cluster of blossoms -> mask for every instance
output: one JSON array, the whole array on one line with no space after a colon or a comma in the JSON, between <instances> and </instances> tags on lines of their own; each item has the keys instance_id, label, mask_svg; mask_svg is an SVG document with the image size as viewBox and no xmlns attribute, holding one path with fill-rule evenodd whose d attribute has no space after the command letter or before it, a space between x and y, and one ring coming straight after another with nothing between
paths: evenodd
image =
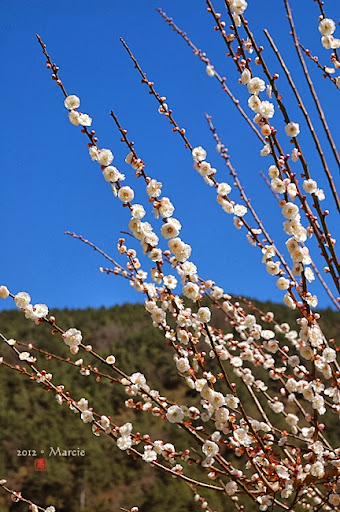
<instances>
[{"instance_id":1,"label":"cluster of blossoms","mask_svg":"<svg viewBox=\"0 0 340 512\"><path fill-rule=\"evenodd\" d=\"M268 129L266 121L274 116L274 106L270 101L260 99L260 93L266 91L269 98L271 98L272 92L270 86L266 86L264 80L258 77L252 77L251 72L248 68L244 68L241 75L241 83L247 86L248 93L251 95L248 100L248 105L255 114L254 122L259 125L260 123L262 135L268 136L271 132Z\"/></svg>"},{"instance_id":2,"label":"cluster of blossoms","mask_svg":"<svg viewBox=\"0 0 340 512\"><path fill-rule=\"evenodd\" d=\"M54 506L48 506L45 508L42 507L37 505L31 501L23 497L21 492L15 491L11 489L9 489L6 485L8 480L4 479L0 479L0 486L11 495L11 498L14 503L23 502L27 503L29 506L28 510L32 512L39 512L39 510L45 512L56 512L56 510Z\"/></svg>"},{"instance_id":3,"label":"cluster of blossoms","mask_svg":"<svg viewBox=\"0 0 340 512\"><path fill-rule=\"evenodd\" d=\"M320 21L318 29L321 34L321 43L324 48L329 49L335 50L340 48L340 39L335 38L333 35L336 29L336 25L333 19L328 18L324 18Z\"/></svg>"},{"instance_id":4,"label":"cluster of blossoms","mask_svg":"<svg viewBox=\"0 0 340 512\"><path fill-rule=\"evenodd\" d=\"M233 16L233 20L236 26L239 27L241 26L241 22L240 15L243 15L248 5L246 1L244 0L231 0L228 2L232 12Z\"/></svg>"},{"instance_id":5,"label":"cluster of blossoms","mask_svg":"<svg viewBox=\"0 0 340 512\"><path fill-rule=\"evenodd\" d=\"M191 251L191 247L180 239L179 235L181 228L181 223L173 215L175 209L169 198L161 196L162 183L156 180L146 177L146 192L150 202L152 202L155 218L161 218L163 222L161 229L161 234L168 243L169 250L174 254L175 259L179 262L184 262L190 257ZM159 240L158 236L153 232L151 224L140 220L145 214L144 208L140 205L134 205L131 211L132 218L129 224L129 228L137 239L140 240L144 253L148 253L149 258L156 263L161 262L163 257L161 249L157 247ZM143 162L138 157L137 159L131 151L127 156L125 161L131 165L134 170L140 171L144 166ZM156 282L160 282L157 268L152 271L152 277ZM171 288L175 288L175 283L170 277L170 281L163 280L165 284Z\"/></svg>"},{"instance_id":6,"label":"cluster of blossoms","mask_svg":"<svg viewBox=\"0 0 340 512\"><path fill-rule=\"evenodd\" d=\"M74 407L71 403L70 406L71 410L72 410L76 413L80 413L81 416L81 420L85 423L91 423L94 421L93 410L88 408L88 402L89 401L84 398L83 398L76 403L77 407ZM59 396L61 395L57 395L55 396Z\"/></svg>"},{"instance_id":7,"label":"cluster of blossoms","mask_svg":"<svg viewBox=\"0 0 340 512\"><path fill-rule=\"evenodd\" d=\"M247 213L247 208L243 205L237 204L229 199L228 195L232 190L230 184L223 182L219 183L215 180L214 175L216 173L216 169L211 167L211 164L205 160L207 155L206 151L199 145L192 150L192 155L194 162L194 169L202 176L203 176L206 183L211 186L215 186L217 191L217 201L226 213L235 215L235 223Z\"/></svg>"},{"instance_id":8,"label":"cluster of blossoms","mask_svg":"<svg viewBox=\"0 0 340 512\"><path fill-rule=\"evenodd\" d=\"M119 436L117 439L117 445L120 450L128 450L132 445L132 439L131 435L133 428L132 424L129 422L119 427Z\"/></svg>"},{"instance_id":9,"label":"cluster of blossoms","mask_svg":"<svg viewBox=\"0 0 340 512\"><path fill-rule=\"evenodd\" d=\"M71 123L75 126L79 126L80 125L84 127L88 127L92 125L92 120L88 114L84 114L76 110L80 105L80 98L75 95L69 95L64 102L65 107L69 110L69 119Z\"/></svg>"},{"instance_id":10,"label":"cluster of blossoms","mask_svg":"<svg viewBox=\"0 0 340 512\"><path fill-rule=\"evenodd\" d=\"M26 318L31 320L38 324L48 315L48 307L44 304L39 304L31 305L31 298L29 294L25 292L20 292L14 296L14 301L15 305L20 309L24 311ZM9 295L9 291L5 286L1 286L0 293L1 298L7 298Z\"/></svg>"},{"instance_id":11,"label":"cluster of blossoms","mask_svg":"<svg viewBox=\"0 0 340 512\"><path fill-rule=\"evenodd\" d=\"M111 184L112 190L124 204L128 205L131 212L131 219L128 226L136 239L140 241L144 254L148 254L149 258L157 264L162 261L162 251L158 248L159 238L154 232L151 223L142 221L146 213L144 207L140 204L132 204L134 197L134 190L128 186L121 186L120 182L125 180L125 176L119 172L117 168L111 165L114 157L109 149L99 149L94 141L89 148L91 159L97 161L101 166L104 179ZM168 242L169 249L174 255L176 262L185 262L190 256L192 248L178 237L181 227L181 223L173 217L174 207L169 198L161 196L162 183L154 179L146 178L146 192L153 204L153 210L156 218L161 217L163 221L161 229L161 234ZM148 273L139 270L131 283L137 291L147 292L149 296L155 295L155 288L151 283L143 283ZM151 278L158 283L163 279L164 285L171 289L176 288L177 280L172 276L164 276L157 267L151 270ZM135 157L134 153L130 151L125 160L136 172L137 178L143 174L144 164L141 159ZM67 97L65 101L65 107L75 109L80 103L80 99L73 95ZM117 247L120 253L128 252L122 243ZM135 271L139 264L137 258L133 257L133 268Z\"/></svg>"},{"instance_id":12,"label":"cluster of blossoms","mask_svg":"<svg viewBox=\"0 0 340 512\"><path fill-rule=\"evenodd\" d=\"M81 331L75 328L71 328L62 334L62 336L66 345L70 347L70 350L73 355L77 354L79 350L79 345L81 344L82 340L82 336Z\"/></svg>"}]
</instances>

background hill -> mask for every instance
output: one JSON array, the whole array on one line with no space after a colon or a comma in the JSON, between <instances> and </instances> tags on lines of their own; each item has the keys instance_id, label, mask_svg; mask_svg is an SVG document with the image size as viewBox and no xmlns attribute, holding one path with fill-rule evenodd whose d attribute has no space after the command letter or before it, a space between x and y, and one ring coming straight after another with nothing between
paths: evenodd
<instances>
[{"instance_id":1,"label":"background hill","mask_svg":"<svg viewBox=\"0 0 340 512\"><path fill-rule=\"evenodd\" d=\"M1 365L0 370L0 434L2 450L0 458L0 478L7 478L9 487L21 490L24 495L43 506L54 504L58 512L94 511L107 512L118 511L120 506L130 507L135 504L143 511L175 510L181 512L201 509L192 502L192 491L186 486L138 461L133 460L115 446L111 439L105 436L95 437L89 425L85 424L64 405L59 407L52 393L44 392L43 387ZM90 345L103 356L114 354L120 367L128 374L141 370L146 376L149 384L172 400L177 400L182 404L193 404L197 398L182 382L172 361L172 355L161 332L154 328L142 304L126 305L107 308L79 310L53 310L58 325L66 329L74 326L81 329L85 343ZM134 426L134 432L149 433L153 439L173 441L178 449L194 446L180 429L147 413L136 413L125 408L124 401L127 397L122 386L103 379L97 383L94 375L83 376L75 366L46 359L37 366L53 374L55 384L63 384L76 400L86 397L99 414L111 415L118 426L130 420ZM64 357L71 355L59 336L51 337L49 325L34 326L20 311L10 310L0 313L0 330L6 337L34 344L34 346ZM294 312L279 304L252 302L264 312L273 311L278 322L288 321L296 329ZM328 337L336 337L340 330L340 315L329 309L321 312L321 323ZM0 511L7 512L27 510L27 504L12 502L7 494L0 492ZM73 449L85 450L85 456L50 456L51 446L55 450L59 447L61 451ZM3 343L2 354L7 361L17 365L17 360L8 346ZM36 471L34 465L36 457L47 458L47 471ZM228 330L221 312L214 311L214 325ZM224 511L222 496L209 499L210 505ZM329 435L336 435L335 415L327 423ZM90 356L85 362L95 365Z\"/></svg>"}]
</instances>

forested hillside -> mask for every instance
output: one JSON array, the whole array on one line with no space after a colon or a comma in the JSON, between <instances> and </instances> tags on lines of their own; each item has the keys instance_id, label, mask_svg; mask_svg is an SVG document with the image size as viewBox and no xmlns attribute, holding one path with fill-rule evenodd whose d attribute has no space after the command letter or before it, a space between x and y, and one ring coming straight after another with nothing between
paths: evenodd
<instances>
[{"instance_id":1,"label":"forested hillside","mask_svg":"<svg viewBox=\"0 0 340 512\"><path fill-rule=\"evenodd\" d=\"M192 492L187 486L139 461L135 461L117 448L108 436L94 437L89 425L84 423L64 404L60 407L51 392L45 392L42 386L1 364L0 369L0 430L2 452L0 459L0 478L7 478L9 487L21 490L26 497L34 496L43 505L53 504L59 512L93 511L108 512L119 510L120 506L130 507L135 504L143 511L175 510L181 512L199 509L192 501ZM84 344L89 344L104 357L113 353L119 365L128 375L138 370L144 373L150 386L182 404L198 404L196 394L184 385L172 360L172 354L161 331L154 328L143 305L126 305L109 308L78 310L52 310L61 328L76 327L82 329ZM195 448L194 440L188 439L181 429L144 412L137 412L124 408L126 397L123 386L92 374L83 376L77 366L45 356L43 369L53 374L53 383L64 385L74 399L86 398L99 414L110 415L115 423L119 425L131 420L135 432L152 435L153 440L166 437L176 444L176 449ZM46 324L36 326L19 311L11 310L0 313L1 331L9 338L13 338L64 358L69 358L70 352L59 336L50 336L51 327ZM296 329L294 312L282 306L270 303L262 304L253 301L254 305L263 311L274 311L277 321L289 322ZM332 310L321 311L321 322L329 338L336 338L340 330L340 316ZM7 512L27 510L27 504L12 502L4 492L0 497L0 511ZM228 331L233 328L225 322L222 311L214 311L214 324ZM2 343L1 355L14 365L19 362L6 343ZM46 471L38 471L34 464L37 458L47 459ZM210 499L210 504L223 511L223 498L216 497ZM97 362L84 354L84 363L98 366ZM332 429L326 432L336 436L336 424ZM332 414L326 421L335 421ZM77 356L70 356L73 362L77 360ZM136 463L140 470L136 472Z\"/></svg>"}]
</instances>

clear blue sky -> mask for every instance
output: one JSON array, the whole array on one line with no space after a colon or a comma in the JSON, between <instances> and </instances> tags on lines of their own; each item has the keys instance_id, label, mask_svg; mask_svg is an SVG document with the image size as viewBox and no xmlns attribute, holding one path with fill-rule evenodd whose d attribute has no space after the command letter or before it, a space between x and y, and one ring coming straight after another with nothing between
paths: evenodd
<instances>
[{"instance_id":1,"label":"clear blue sky","mask_svg":"<svg viewBox=\"0 0 340 512\"><path fill-rule=\"evenodd\" d=\"M159 92L166 97L180 125L186 128L188 137L193 145L203 145L208 151L208 158L218 170L218 181L231 181L216 153L204 119L205 111L211 115L231 154L232 161L256 208L277 242L283 242L281 226L283 219L272 195L264 186L258 171L266 171L271 162L259 156L260 144L215 81L207 76L201 63L179 37L167 27L156 11L160 6L189 34L196 45L207 52L218 71L228 77L228 84L235 94L246 100L245 90L236 83L237 76L231 62L225 58L225 49L202 0L144 0L123 2L102 0L95 4L87 0L30 1L2 0L0 28L2 52L2 75L1 228L0 280L14 293L24 290L30 293L34 302L45 302L51 307L80 307L109 305L142 299L124 280L99 274L98 267L107 265L100 255L63 234L66 229L86 237L117 258L116 242L129 220L128 212L112 196L97 166L89 160L85 138L68 121L61 93L51 79L35 37L39 32L53 59L61 68L60 73L67 91L81 96L81 110L93 118L100 146L111 148L115 155L115 163L128 177L126 184L135 185L136 181L124 161L127 152L109 115L112 107L134 141L137 152L146 162L148 174L164 182L163 194L171 198L176 206L175 216L184 224L180 236L193 247L192 260L197 264L201 277L215 279L228 292L280 302L283 293L275 288L275 279L266 273L259 252L247 243L245 233L234 230L231 216L224 214L216 202L216 195L193 169L191 157L163 117L158 114L155 101L148 94L119 40L120 35L125 39ZM246 14L255 32L265 27L271 32L293 70L298 67L289 34L282 1L250 0ZM311 0L291 0L302 41L326 63L329 54L321 48L317 20L317 5ZM318 87L330 125L339 132L338 119L339 91L323 81ZM311 172L317 177L319 165L303 125L301 139L304 148L311 151ZM326 2L327 15L334 18L339 14L338 0L330 0ZM268 49L267 53L272 70L280 73L279 87L287 90L282 74ZM330 199L329 208L333 213L332 231L335 236L337 215ZM145 201L141 182L137 187L137 201ZM331 155L328 160L338 182L339 175ZM327 306L330 300L320 291L320 306ZM0 302L0 308L13 307L12 300ZM296 81L306 93L306 85L299 75ZM259 40L267 48L263 34L259 31ZM302 124L302 116L298 111L294 119ZM280 128L278 112L273 119ZM224 14L223 1L216 3ZM288 91L285 97L290 101L291 95ZM310 290L319 291L317 284Z\"/></svg>"}]
</instances>

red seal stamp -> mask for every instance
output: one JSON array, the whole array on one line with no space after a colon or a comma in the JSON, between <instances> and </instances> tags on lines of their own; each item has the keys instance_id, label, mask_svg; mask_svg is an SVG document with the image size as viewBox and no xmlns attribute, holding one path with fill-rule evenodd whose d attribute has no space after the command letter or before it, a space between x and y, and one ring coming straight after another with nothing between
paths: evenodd
<instances>
[{"instance_id":1,"label":"red seal stamp","mask_svg":"<svg viewBox=\"0 0 340 512\"><path fill-rule=\"evenodd\" d=\"M47 459L43 458L37 458L36 460L35 458L34 465L35 471L46 471L47 469Z\"/></svg>"}]
</instances>

